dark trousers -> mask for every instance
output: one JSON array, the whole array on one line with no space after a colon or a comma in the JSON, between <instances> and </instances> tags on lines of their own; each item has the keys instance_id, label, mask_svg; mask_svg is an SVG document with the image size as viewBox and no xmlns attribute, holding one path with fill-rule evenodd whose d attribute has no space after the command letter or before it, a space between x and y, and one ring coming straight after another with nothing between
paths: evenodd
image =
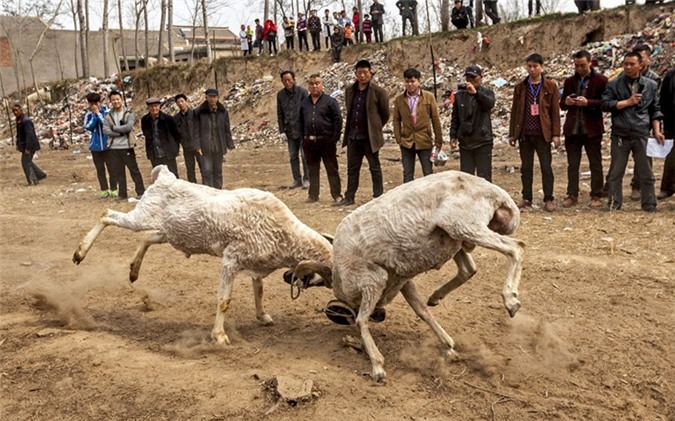
<instances>
[{"instance_id":1,"label":"dark trousers","mask_svg":"<svg viewBox=\"0 0 675 421\"><path fill-rule=\"evenodd\" d=\"M345 193L345 199L349 199L354 200L359 184L361 168L364 156L368 162L372 180L373 190L373 197L379 197L383 192L383 179L381 165L379 159L379 152L373 152L369 139L361 139L359 140L349 140L347 148L347 173L348 177L347 184L347 189Z\"/></svg>"},{"instance_id":2,"label":"dark trousers","mask_svg":"<svg viewBox=\"0 0 675 421\"><path fill-rule=\"evenodd\" d=\"M110 171L118 185L119 191L119 197L124 198L128 196L126 173L125 168L128 168L132 179L134 183L137 196L143 195L145 190L142 176L138 167L134 149L130 148L128 149L112 149L108 151L109 155Z\"/></svg>"},{"instance_id":3,"label":"dark trousers","mask_svg":"<svg viewBox=\"0 0 675 421\"><path fill-rule=\"evenodd\" d=\"M416 149L414 143L411 149L400 145L403 168L403 184L414 180L415 166L415 158L418 157L422 168L423 175L426 176L433 173L433 166L431 160L431 149Z\"/></svg>"},{"instance_id":4,"label":"dark trousers","mask_svg":"<svg viewBox=\"0 0 675 421\"><path fill-rule=\"evenodd\" d=\"M551 201L555 198L553 197L554 177L552 167L552 159L551 144L545 140L543 136L523 136L520 142L521 172L521 178L523 187L522 192L522 196L524 200L532 201L533 195L532 191L533 179L534 155L536 151L538 157L542 175L542 182L544 194L544 201Z\"/></svg>"},{"instance_id":5,"label":"dark trousers","mask_svg":"<svg viewBox=\"0 0 675 421\"><path fill-rule=\"evenodd\" d=\"M665 192L671 194L675 193L675 146L667 156L664 164L663 175L661 183L660 191Z\"/></svg>"},{"instance_id":6,"label":"dark trousers","mask_svg":"<svg viewBox=\"0 0 675 421\"><path fill-rule=\"evenodd\" d=\"M571 136L566 136L565 143L567 154L568 165L567 172L568 181L567 192L568 196L578 197L579 193L579 174L582 152L582 148L585 149L589 164L591 175L591 197L600 198L602 195L603 179L602 158L601 150L602 142L602 136L590 138L586 135L573 135Z\"/></svg>"},{"instance_id":7,"label":"dark trousers","mask_svg":"<svg viewBox=\"0 0 675 421\"><path fill-rule=\"evenodd\" d=\"M542 5L541 0L528 0L528 16L532 16L533 12L533 2L537 1L536 2L536 16L539 16L541 13L541 9Z\"/></svg>"},{"instance_id":8,"label":"dark trousers","mask_svg":"<svg viewBox=\"0 0 675 421\"><path fill-rule=\"evenodd\" d=\"M611 141L611 161L612 163L609 176L609 204L611 209L621 209L623 199L622 192L622 183L629 157L632 152L634 158L636 171L639 171L640 177L641 203L643 209L650 206L656 206L655 187L654 188L655 180L646 153L647 138L631 139L612 136Z\"/></svg>"},{"instance_id":9,"label":"dark trousers","mask_svg":"<svg viewBox=\"0 0 675 421\"><path fill-rule=\"evenodd\" d=\"M150 159L153 168L159 165L166 165L171 172L178 178L179 178L176 157L170 158L166 157L162 158L156 158L154 157Z\"/></svg>"},{"instance_id":10,"label":"dark trousers","mask_svg":"<svg viewBox=\"0 0 675 421\"><path fill-rule=\"evenodd\" d=\"M383 41L383 36L382 25L373 23L372 25L375 41L377 43L382 43Z\"/></svg>"},{"instance_id":11,"label":"dark trousers","mask_svg":"<svg viewBox=\"0 0 675 421\"><path fill-rule=\"evenodd\" d=\"M307 37L307 31L300 31L298 32L299 50L302 51L303 49L303 43L304 43L306 51L309 51L309 49Z\"/></svg>"},{"instance_id":12,"label":"dark trousers","mask_svg":"<svg viewBox=\"0 0 675 421\"><path fill-rule=\"evenodd\" d=\"M276 40L276 36L269 36L268 34L268 44L269 54L277 54L277 47Z\"/></svg>"},{"instance_id":13,"label":"dark trousers","mask_svg":"<svg viewBox=\"0 0 675 421\"><path fill-rule=\"evenodd\" d=\"M415 17L412 15L403 15L402 18L402 33L404 37L406 34L406 21L409 21L412 29L412 35L418 35L417 26L415 21Z\"/></svg>"},{"instance_id":14,"label":"dark trousers","mask_svg":"<svg viewBox=\"0 0 675 421\"><path fill-rule=\"evenodd\" d=\"M285 37L286 45L286 49L290 49L293 50L294 48L294 36L287 36Z\"/></svg>"},{"instance_id":15,"label":"dark trousers","mask_svg":"<svg viewBox=\"0 0 675 421\"><path fill-rule=\"evenodd\" d=\"M118 188L117 183L110 168L109 159L109 151L91 151L92 155L92 159L94 163L100 188L101 191L114 190ZM110 180L108 184L108 176Z\"/></svg>"},{"instance_id":16,"label":"dark trousers","mask_svg":"<svg viewBox=\"0 0 675 421\"><path fill-rule=\"evenodd\" d=\"M343 46L337 46L332 48L332 54L333 62L335 63L340 62L340 58L342 47Z\"/></svg>"},{"instance_id":17,"label":"dark trousers","mask_svg":"<svg viewBox=\"0 0 675 421\"><path fill-rule=\"evenodd\" d=\"M294 139L288 138L288 149L293 179L295 183L305 180L309 180L307 161L303 150L302 149L302 143L301 139ZM300 170L300 160L302 160L302 174Z\"/></svg>"},{"instance_id":18,"label":"dark trousers","mask_svg":"<svg viewBox=\"0 0 675 421\"><path fill-rule=\"evenodd\" d=\"M327 175L330 187L331 195L335 200L341 196L341 182L338 170L337 151L335 141L327 138L321 138L316 140L311 140L307 139L303 140L302 145L307 161L309 172L309 198L318 200L320 192L320 163L323 162Z\"/></svg>"},{"instance_id":19,"label":"dark trousers","mask_svg":"<svg viewBox=\"0 0 675 421\"><path fill-rule=\"evenodd\" d=\"M366 43L371 43L372 41L372 32L364 32L365 37L366 41Z\"/></svg>"},{"instance_id":20,"label":"dark trousers","mask_svg":"<svg viewBox=\"0 0 675 421\"><path fill-rule=\"evenodd\" d=\"M458 29L463 29L467 28L469 23L467 20L462 19L460 20L453 20L451 21L454 26Z\"/></svg>"},{"instance_id":21,"label":"dark trousers","mask_svg":"<svg viewBox=\"0 0 675 421\"><path fill-rule=\"evenodd\" d=\"M491 0L493 1L485 1L483 2L485 14L491 19L493 24L496 24L500 22L500 19L498 15L497 1L495 0Z\"/></svg>"},{"instance_id":22,"label":"dark trousers","mask_svg":"<svg viewBox=\"0 0 675 421\"><path fill-rule=\"evenodd\" d=\"M21 162L24 173L29 184L37 185L38 181L43 179L47 177L46 173L36 164L33 162L33 158L36 152L31 152L29 153L21 153Z\"/></svg>"},{"instance_id":23,"label":"dark trousers","mask_svg":"<svg viewBox=\"0 0 675 421\"><path fill-rule=\"evenodd\" d=\"M313 48L314 51L319 51L320 49L321 44L320 41L320 32L311 32L311 36L312 40Z\"/></svg>"},{"instance_id":24,"label":"dark trousers","mask_svg":"<svg viewBox=\"0 0 675 421\"><path fill-rule=\"evenodd\" d=\"M222 189L223 185L223 173L222 166L223 168L224 157L221 152L205 152L202 150L201 162L202 184L219 189Z\"/></svg>"},{"instance_id":25,"label":"dark trousers","mask_svg":"<svg viewBox=\"0 0 675 421\"><path fill-rule=\"evenodd\" d=\"M191 150L187 150L183 147L183 155L185 162L188 182L197 183L196 174L196 165L199 166L201 172L201 158L197 151Z\"/></svg>"},{"instance_id":26,"label":"dark trousers","mask_svg":"<svg viewBox=\"0 0 675 421\"><path fill-rule=\"evenodd\" d=\"M488 144L472 149L460 148L460 171L475 175L491 182L492 176L492 156L493 144Z\"/></svg>"},{"instance_id":27,"label":"dark trousers","mask_svg":"<svg viewBox=\"0 0 675 421\"><path fill-rule=\"evenodd\" d=\"M640 187L640 175L637 166L635 166L634 172L631 181L631 187L634 188L639 189ZM653 166L653 161L651 157L647 157L649 163L649 167L652 168Z\"/></svg>"}]
</instances>

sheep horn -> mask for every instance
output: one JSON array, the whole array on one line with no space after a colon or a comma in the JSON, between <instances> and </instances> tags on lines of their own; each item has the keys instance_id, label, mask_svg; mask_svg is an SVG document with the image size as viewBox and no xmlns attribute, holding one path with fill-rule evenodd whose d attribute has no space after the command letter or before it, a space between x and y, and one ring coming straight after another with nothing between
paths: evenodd
<instances>
[{"instance_id":1,"label":"sheep horn","mask_svg":"<svg viewBox=\"0 0 675 421\"><path fill-rule=\"evenodd\" d=\"M332 289L332 268L320 262L311 260L305 260L298 263L294 269L292 277L294 279L303 279L304 281L305 287L318 286L325 286ZM313 275L318 274L322 280L322 282L316 282L311 275Z\"/></svg>"}]
</instances>

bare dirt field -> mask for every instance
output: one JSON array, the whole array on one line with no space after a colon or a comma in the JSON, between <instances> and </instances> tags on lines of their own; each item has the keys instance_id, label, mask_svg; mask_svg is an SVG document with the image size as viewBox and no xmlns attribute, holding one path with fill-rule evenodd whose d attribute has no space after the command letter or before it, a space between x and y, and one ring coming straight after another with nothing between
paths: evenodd
<instances>
[{"instance_id":1,"label":"bare dirt field","mask_svg":"<svg viewBox=\"0 0 675 421\"><path fill-rule=\"evenodd\" d=\"M26 187L17 153L7 147L0 151L0 279L0 420L211 420L290 419L313 420L675 420L675 198L661 203L658 214L643 213L636 202L627 202L623 211L610 213L588 209L586 194L578 207L549 214L537 209L523 213L517 236L527 244L520 292L523 308L510 320L499 297L507 266L504 256L480 248L474 252L478 274L431 311L457 343L460 358L446 361L437 338L400 297L387 308L387 320L370 327L385 359L386 381L380 385L369 378L370 363L364 353L343 343L347 334L359 338L357 328L335 325L315 310L333 297L329 289L310 289L293 301L279 271L265 280L265 303L276 324L264 327L256 321L250 279L238 278L225 328L233 344L219 347L209 340L214 314L220 260L205 255L186 258L167 244L150 248L136 284L128 282L128 265L141 235L112 227L105 230L81 266L70 261L80 240L107 207L130 211L134 204L99 200L93 165L85 153L43 150L36 161L50 176L37 187ZM281 188L290 182L290 171L283 146L254 149L245 145L228 155L225 171L227 188L254 187L274 192L304 222L319 231L331 233L350 209L331 208L324 172L321 202L305 204L306 191ZM500 145L494 150L495 181L519 201L520 175L507 169L519 164L516 151ZM268 379L313 381L313 398L295 403L278 402ZM387 144L382 153L387 191L401 183L402 174L397 147ZM417 278L418 289L426 296L456 273L452 263ZM564 198L566 182L564 155L555 155L557 204ZM370 195L370 178L365 163L356 204L366 203ZM140 152L139 160L145 179L149 182L150 165ZM346 170L344 153L339 157L345 188ZM535 182L535 200L541 206L540 182ZM452 161L443 169L458 169L458 161ZM657 160L655 170L660 174L663 163ZM589 180L583 180L582 191L587 192Z\"/></svg>"}]
</instances>

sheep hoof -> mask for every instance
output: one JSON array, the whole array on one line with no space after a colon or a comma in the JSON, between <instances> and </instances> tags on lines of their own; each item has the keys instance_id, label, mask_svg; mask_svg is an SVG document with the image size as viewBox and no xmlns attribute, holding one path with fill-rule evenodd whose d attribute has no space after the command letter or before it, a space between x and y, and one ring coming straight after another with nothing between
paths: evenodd
<instances>
[{"instance_id":1,"label":"sheep hoof","mask_svg":"<svg viewBox=\"0 0 675 421\"><path fill-rule=\"evenodd\" d=\"M211 336L214 341L218 344L225 344L230 345L230 340L228 336L223 332L212 332Z\"/></svg>"},{"instance_id":2,"label":"sheep hoof","mask_svg":"<svg viewBox=\"0 0 675 421\"><path fill-rule=\"evenodd\" d=\"M371 314L369 318L370 321L375 323L379 323L384 321L386 317L386 309L381 307L377 308L375 308L375 309Z\"/></svg>"},{"instance_id":3,"label":"sheep hoof","mask_svg":"<svg viewBox=\"0 0 675 421\"><path fill-rule=\"evenodd\" d=\"M512 304L508 306L507 305L507 310L511 318L513 318L514 317L521 306L521 303L517 300Z\"/></svg>"},{"instance_id":4,"label":"sheep hoof","mask_svg":"<svg viewBox=\"0 0 675 421\"><path fill-rule=\"evenodd\" d=\"M79 265L84 258L85 257L81 255L79 250L74 253L72 260L75 264Z\"/></svg>"},{"instance_id":5,"label":"sheep hoof","mask_svg":"<svg viewBox=\"0 0 675 421\"><path fill-rule=\"evenodd\" d=\"M427 304L428 307L434 307L438 305L440 300L439 299L432 296L428 299Z\"/></svg>"},{"instance_id":6,"label":"sheep hoof","mask_svg":"<svg viewBox=\"0 0 675 421\"><path fill-rule=\"evenodd\" d=\"M256 316L258 321L259 321L265 326L269 326L274 324L273 320L270 315L265 313L266 314L258 315Z\"/></svg>"},{"instance_id":7,"label":"sheep hoof","mask_svg":"<svg viewBox=\"0 0 675 421\"><path fill-rule=\"evenodd\" d=\"M459 360L459 354L452 348L451 348L445 352L445 357L446 357L448 361L454 361Z\"/></svg>"},{"instance_id":8,"label":"sheep hoof","mask_svg":"<svg viewBox=\"0 0 675 421\"><path fill-rule=\"evenodd\" d=\"M373 371L371 375L372 379L379 383L379 382L383 382L386 376L386 372L380 367L373 367Z\"/></svg>"}]
</instances>

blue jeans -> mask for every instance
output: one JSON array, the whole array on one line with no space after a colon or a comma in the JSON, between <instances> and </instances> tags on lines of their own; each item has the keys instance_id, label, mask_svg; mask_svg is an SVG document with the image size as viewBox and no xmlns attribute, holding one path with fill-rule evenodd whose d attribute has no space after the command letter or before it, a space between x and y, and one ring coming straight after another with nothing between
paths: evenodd
<instances>
[{"instance_id":1,"label":"blue jeans","mask_svg":"<svg viewBox=\"0 0 675 421\"><path fill-rule=\"evenodd\" d=\"M433 173L433 166L431 160L431 149L416 149L414 144L410 149L403 146L400 146L402 158L403 170L403 182L406 183L414 180L415 168L415 156L419 157L420 163L422 167L422 170L424 177Z\"/></svg>"},{"instance_id":2,"label":"blue jeans","mask_svg":"<svg viewBox=\"0 0 675 421\"><path fill-rule=\"evenodd\" d=\"M303 150L302 149L302 143L301 139L294 139L288 138L287 142L291 168L292 172L293 180L296 183L304 181L309 181L309 177L306 158ZM302 159L302 166L303 170L301 176L300 167L300 159Z\"/></svg>"},{"instance_id":3,"label":"blue jeans","mask_svg":"<svg viewBox=\"0 0 675 421\"><path fill-rule=\"evenodd\" d=\"M643 209L656 205L655 186L655 179L646 154L646 150L647 138L641 138L633 139L611 136L611 167L609 177L609 204L611 209L621 209L623 199L622 192L622 182L629 157L632 151L635 164L635 170L640 176L641 205Z\"/></svg>"}]
</instances>

